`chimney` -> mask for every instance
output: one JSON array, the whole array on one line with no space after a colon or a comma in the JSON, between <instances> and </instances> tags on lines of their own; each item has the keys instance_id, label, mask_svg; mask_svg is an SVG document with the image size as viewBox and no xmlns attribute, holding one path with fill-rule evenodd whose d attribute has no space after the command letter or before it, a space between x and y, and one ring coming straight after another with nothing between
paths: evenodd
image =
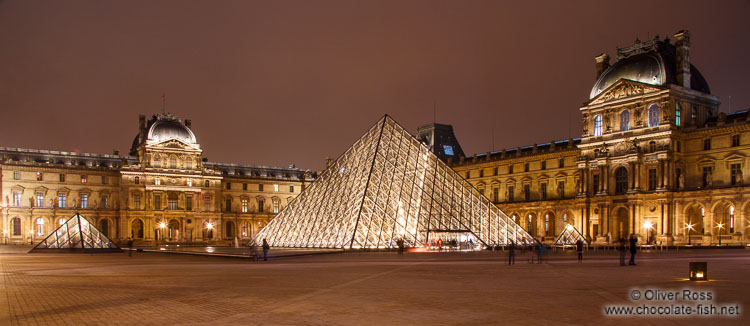
<instances>
[{"instance_id":1,"label":"chimney","mask_svg":"<svg viewBox=\"0 0 750 326\"><path fill-rule=\"evenodd\" d=\"M138 124L139 130L139 143L145 142L146 124L145 115L139 115L139 120Z\"/></svg>"},{"instance_id":2,"label":"chimney","mask_svg":"<svg viewBox=\"0 0 750 326\"><path fill-rule=\"evenodd\" d=\"M676 48L676 80L677 84L686 88L691 88L691 69L689 53L690 41L690 36L689 32L685 30L682 30L674 35L676 40L675 44Z\"/></svg>"},{"instance_id":3,"label":"chimney","mask_svg":"<svg viewBox=\"0 0 750 326\"><path fill-rule=\"evenodd\" d=\"M188 128L192 129L191 127L192 123L193 122L189 119L186 119L185 122L185 126Z\"/></svg>"},{"instance_id":4,"label":"chimney","mask_svg":"<svg viewBox=\"0 0 750 326\"><path fill-rule=\"evenodd\" d=\"M605 53L603 53L596 57L595 56L596 68L596 79L597 81L602 74L610 65L610 56Z\"/></svg>"}]
</instances>

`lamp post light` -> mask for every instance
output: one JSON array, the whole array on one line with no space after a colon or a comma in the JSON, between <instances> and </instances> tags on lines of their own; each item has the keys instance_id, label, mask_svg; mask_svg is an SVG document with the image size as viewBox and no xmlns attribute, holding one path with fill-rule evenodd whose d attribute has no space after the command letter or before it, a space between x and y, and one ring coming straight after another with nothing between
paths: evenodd
<instances>
[{"instance_id":1,"label":"lamp post light","mask_svg":"<svg viewBox=\"0 0 750 326\"><path fill-rule=\"evenodd\" d=\"M166 227L166 223L162 221L162 222L159 223L160 233L160 240L165 241L164 235L164 231Z\"/></svg>"},{"instance_id":2,"label":"lamp post light","mask_svg":"<svg viewBox=\"0 0 750 326\"><path fill-rule=\"evenodd\" d=\"M34 230L29 230L30 238L30 245L33 245L34 235Z\"/></svg>"},{"instance_id":3,"label":"lamp post light","mask_svg":"<svg viewBox=\"0 0 750 326\"><path fill-rule=\"evenodd\" d=\"M687 224L686 228L687 230L688 241L688 245L691 246L691 235L690 233L693 229L693 224Z\"/></svg>"},{"instance_id":4,"label":"lamp post light","mask_svg":"<svg viewBox=\"0 0 750 326\"><path fill-rule=\"evenodd\" d=\"M651 233L652 232L650 232L653 227L653 223L650 221L645 221L643 225L643 226L646 230L647 234L646 240L648 245L649 243L650 245Z\"/></svg>"},{"instance_id":5,"label":"lamp post light","mask_svg":"<svg viewBox=\"0 0 750 326\"><path fill-rule=\"evenodd\" d=\"M717 226L719 230L719 236L718 234L719 242L719 246L721 246L721 232L724 226L724 224L722 223L718 223Z\"/></svg>"}]
</instances>

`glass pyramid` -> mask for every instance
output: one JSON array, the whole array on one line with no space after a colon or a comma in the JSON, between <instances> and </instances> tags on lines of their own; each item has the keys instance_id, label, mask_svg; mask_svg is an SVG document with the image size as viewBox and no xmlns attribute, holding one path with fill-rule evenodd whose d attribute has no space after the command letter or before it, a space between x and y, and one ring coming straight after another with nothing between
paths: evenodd
<instances>
[{"instance_id":1,"label":"glass pyramid","mask_svg":"<svg viewBox=\"0 0 750 326\"><path fill-rule=\"evenodd\" d=\"M554 245L560 245L564 246L569 245L575 245L578 240L583 240L583 244L587 244L586 240L580 232L572 225L568 224L563 230L557 239L554 243Z\"/></svg>"},{"instance_id":2,"label":"glass pyramid","mask_svg":"<svg viewBox=\"0 0 750 326\"><path fill-rule=\"evenodd\" d=\"M467 232L486 246L505 245L513 241L518 244L535 242L532 237L470 184L438 158L424 145L386 114L328 168L322 174L271 221L254 239L260 245L265 238L274 247L333 248L355 249L370 248L395 248L397 240L402 239L408 247L425 247L435 232Z\"/></svg>"},{"instance_id":3,"label":"glass pyramid","mask_svg":"<svg viewBox=\"0 0 750 326\"><path fill-rule=\"evenodd\" d=\"M103 250L108 251L120 251L120 248L111 241L108 237L103 234L91 223L84 217L77 213L63 224L33 248L30 252L44 251L46 249L75 249L87 251L99 251Z\"/></svg>"}]
</instances>

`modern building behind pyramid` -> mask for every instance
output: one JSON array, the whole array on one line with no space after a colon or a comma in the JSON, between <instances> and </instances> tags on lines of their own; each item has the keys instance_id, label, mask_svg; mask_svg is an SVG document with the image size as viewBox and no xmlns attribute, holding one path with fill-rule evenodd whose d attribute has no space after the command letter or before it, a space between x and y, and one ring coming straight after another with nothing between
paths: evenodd
<instances>
[{"instance_id":1,"label":"modern building behind pyramid","mask_svg":"<svg viewBox=\"0 0 750 326\"><path fill-rule=\"evenodd\" d=\"M254 239L259 245L265 238L271 246L285 247L340 248L350 249L373 248L390 248L396 246L396 240L403 239L408 246L419 247L430 243L431 238L448 233L462 233L486 245L503 245L511 242L528 243L535 241L530 235L430 151L426 145L420 142L392 119L386 115L320 175L318 179L313 183L273 219Z\"/></svg>"}]
</instances>

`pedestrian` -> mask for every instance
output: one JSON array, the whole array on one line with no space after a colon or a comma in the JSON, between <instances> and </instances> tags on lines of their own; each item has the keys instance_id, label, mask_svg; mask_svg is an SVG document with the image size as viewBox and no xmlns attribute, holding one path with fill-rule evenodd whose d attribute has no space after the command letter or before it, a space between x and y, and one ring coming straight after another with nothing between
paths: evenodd
<instances>
[{"instance_id":1,"label":"pedestrian","mask_svg":"<svg viewBox=\"0 0 750 326\"><path fill-rule=\"evenodd\" d=\"M535 262L533 261L534 255L534 249L535 247L533 243L531 243L527 245L527 251L529 255L530 259L529 263L533 264Z\"/></svg>"},{"instance_id":2,"label":"pedestrian","mask_svg":"<svg viewBox=\"0 0 750 326\"><path fill-rule=\"evenodd\" d=\"M538 263L541 264L542 262L542 256L544 252L544 245L540 242L539 241L537 245Z\"/></svg>"},{"instance_id":3,"label":"pedestrian","mask_svg":"<svg viewBox=\"0 0 750 326\"><path fill-rule=\"evenodd\" d=\"M619 251L620 259L620 266L626 266L625 261L626 251L625 244L626 240L623 238L619 238L618 241L617 250Z\"/></svg>"},{"instance_id":4,"label":"pedestrian","mask_svg":"<svg viewBox=\"0 0 750 326\"><path fill-rule=\"evenodd\" d=\"M584 243L582 239L578 239L576 243L576 250L578 257L578 261L579 263L582 262L583 258L584 247Z\"/></svg>"},{"instance_id":5,"label":"pedestrian","mask_svg":"<svg viewBox=\"0 0 750 326\"><path fill-rule=\"evenodd\" d=\"M133 248L133 241L132 239L128 239L127 243L128 249L128 256L130 257L132 256Z\"/></svg>"},{"instance_id":6,"label":"pedestrian","mask_svg":"<svg viewBox=\"0 0 750 326\"><path fill-rule=\"evenodd\" d=\"M405 247L403 239L398 239L396 242L398 246L398 253L399 255L403 255L404 251L404 247Z\"/></svg>"},{"instance_id":7,"label":"pedestrian","mask_svg":"<svg viewBox=\"0 0 750 326\"><path fill-rule=\"evenodd\" d=\"M637 244L638 240L636 235L635 234L631 234L629 241L630 252L631 256L630 257L629 265L636 265L635 261L635 257L637 250Z\"/></svg>"},{"instance_id":8,"label":"pedestrian","mask_svg":"<svg viewBox=\"0 0 750 326\"><path fill-rule=\"evenodd\" d=\"M268 252L270 248L269 244L268 243L264 237L262 244L262 247L263 251L264 261L268 261Z\"/></svg>"},{"instance_id":9,"label":"pedestrian","mask_svg":"<svg viewBox=\"0 0 750 326\"><path fill-rule=\"evenodd\" d=\"M515 254L516 256L515 249L515 244L512 240L511 243L509 246L509 252L508 261L508 265L515 264Z\"/></svg>"},{"instance_id":10,"label":"pedestrian","mask_svg":"<svg viewBox=\"0 0 750 326\"><path fill-rule=\"evenodd\" d=\"M439 251L442 251L443 242L442 239L438 239L438 245Z\"/></svg>"}]
</instances>

